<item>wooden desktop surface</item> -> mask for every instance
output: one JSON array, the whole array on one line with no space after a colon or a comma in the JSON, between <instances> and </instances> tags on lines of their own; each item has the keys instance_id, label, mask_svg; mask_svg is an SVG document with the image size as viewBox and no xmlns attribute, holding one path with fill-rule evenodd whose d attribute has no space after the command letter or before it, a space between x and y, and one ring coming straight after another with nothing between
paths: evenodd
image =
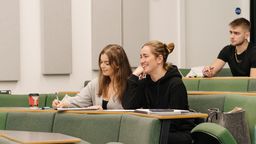
<instances>
[{"instance_id":1,"label":"wooden desktop surface","mask_svg":"<svg viewBox=\"0 0 256 144\"><path fill-rule=\"evenodd\" d=\"M163 119L178 119L195 118L205 118L209 115L208 114L202 113L193 113L195 112L187 113L178 114L168 115L164 115L150 114L146 114L134 112L133 110L91 110L89 111L64 111L67 113L71 113L88 114L129 114L139 116L152 118Z\"/></svg>"},{"instance_id":2,"label":"wooden desktop surface","mask_svg":"<svg viewBox=\"0 0 256 144\"><path fill-rule=\"evenodd\" d=\"M181 79L210 79L214 80L215 79L228 80L243 79L256 79L256 77L213 77L209 78L205 77L198 77L192 78L184 77Z\"/></svg>"},{"instance_id":3,"label":"wooden desktop surface","mask_svg":"<svg viewBox=\"0 0 256 144\"><path fill-rule=\"evenodd\" d=\"M150 114L134 113L132 114L135 115L144 117L155 118L162 120L167 119L182 119L197 118L207 118L208 116L208 114L202 113L196 113L192 112L190 113L186 113L171 115L164 115Z\"/></svg>"},{"instance_id":4,"label":"wooden desktop surface","mask_svg":"<svg viewBox=\"0 0 256 144\"><path fill-rule=\"evenodd\" d=\"M186 113L169 115L165 115L149 114L137 113L133 111L129 110L90 110L84 111L86 110L78 111L58 111L53 109L43 110L38 109L22 108L2 108L4 107L0 108L0 112L53 112L68 113L87 114L127 114L139 116L143 117L154 118L161 120L162 126L161 125L160 140L159 144L167 144L169 129L170 125L170 121L174 119L180 119L199 118L205 118L209 115L208 114L200 113Z\"/></svg>"},{"instance_id":5,"label":"wooden desktop surface","mask_svg":"<svg viewBox=\"0 0 256 144\"><path fill-rule=\"evenodd\" d=\"M145 114L134 112L132 111L134 110L69 110L65 111L60 111L60 113L68 113L87 114L128 114L145 117L161 119L177 119L196 118L206 118L208 115L204 113L196 113L190 112L192 113L186 113L170 115L165 115L149 114ZM0 110L0 112L59 112L56 110L52 109L44 110L38 109L34 109L22 107L1 107Z\"/></svg>"},{"instance_id":6,"label":"wooden desktop surface","mask_svg":"<svg viewBox=\"0 0 256 144\"><path fill-rule=\"evenodd\" d=\"M81 139L79 138L74 137L59 133L38 132L24 131L20 131L4 130L0 130L0 136L8 139L12 141L24 144L41 144L66 143L76 143L81 141Z\"/></svg>"},{"instance_id":7,"label":"wooden desktop surface","mask_svg":"<svg viewBox=\"0 0 256 144\"><path fill-rule=\"evenodd\" d=\"M256 96L256 92L241 92L227 91L188 91L188 95L213 95L228 94L236 94L244 96Z\"/></svg>"}]
</instances>

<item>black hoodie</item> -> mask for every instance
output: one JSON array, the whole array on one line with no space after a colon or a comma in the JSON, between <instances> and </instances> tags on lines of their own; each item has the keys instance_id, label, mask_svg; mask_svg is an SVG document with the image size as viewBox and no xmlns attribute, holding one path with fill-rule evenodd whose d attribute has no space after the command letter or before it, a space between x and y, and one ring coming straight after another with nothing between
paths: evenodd
<instances>
[{"instance_id":1,"label":"black hoodie","mask_svg":"<svg viewBox=\"0 0 256 144\"><path fill-rule=\"evenodd\" d=\"M123 107L126 109L147 108L154 109L152 108L165 109L169 108L176 109L188 109L187 92L184 84L183 83L180 73L178 71L176 66L172 66L166 73L163 77L158 80L159 81L154 82L148 74L145 79L139 80L138 76L132 75L128 80L128 85L127 89L123 98Z\"/></svg>"},{"instance_id":2,"label":"black hoodie","mask_svg":"<svg viewBox=\"0 0 256 144\"><path fill-rule=\"evenodd\" d=\"M156 82L152 81L151 77L148 74L145 79L139 80L138 76L132 75L128 80L128 84L127 89L124 95L122 102L124 109L135 109L139 108L158 109L169 109L167 108L176 109L181 109L188 110L188 106L187 93L185 86L182 80L182 77L179 72L176 66L172 66L171 68L167 70L166 74ZM183 121L176 120L175 124L173 125L172 130L174 127L174 131L178 130L176 129L184 130L184 128L185 127L181 126L181 123L185 124L187 122L181 122ZM189 129L191 128L189 125Z\"/></svg>"}]
</instances>

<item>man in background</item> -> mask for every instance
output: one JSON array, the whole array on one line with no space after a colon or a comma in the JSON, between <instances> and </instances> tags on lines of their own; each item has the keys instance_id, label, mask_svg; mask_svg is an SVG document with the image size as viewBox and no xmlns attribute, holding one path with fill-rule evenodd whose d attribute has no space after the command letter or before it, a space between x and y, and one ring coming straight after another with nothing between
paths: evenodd
<instances>
[{"instance_id":1,"label":"man in background","mask_svg":"<svg viewBox=\"0 0 256 144\"><path fill-rule=\"evenodd\" d=\"M216 75L224 66L227 62L229 66L233 76L245 76L256 77L256 45L255 45L248 41L248 39L250 35L250 23L247 19L243 18L238 18L234 20L229 24L230 28L230 40L231 44L224 47L220 52L217 58L213 63L213 64L209 66L205 66L202 72L205 77L212 77Z\"/></svg>"}]
</instances>

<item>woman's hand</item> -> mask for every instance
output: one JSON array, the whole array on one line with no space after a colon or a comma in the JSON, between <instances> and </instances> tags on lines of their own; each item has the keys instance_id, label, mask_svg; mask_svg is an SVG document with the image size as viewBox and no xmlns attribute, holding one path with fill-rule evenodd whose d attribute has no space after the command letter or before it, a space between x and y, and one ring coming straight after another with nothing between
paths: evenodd
<instances>
[{"instance_id":1,"label":"woman's hand","mask_svg":"<svg viewBox=\"0 0 256 144\"><path fill-rule=\"evenodd\" d=\"M60 101L56 99L54 101L53 99L52 106L52 107L56 109L57 108L67 107L67 104L64 102Z\"/></svg>"},{"instance_id":2,"label":"woman's hand","mask_svg":"<svg viewBox=\"0 0 256 144\"><path fill-rule=\"evenodd\" d=\"M103 110L102 106L98 105L95 105L87 107L88 109L92 109Z\"/></svg>"},{"instance_id":3,"label":"woman's hand","mask_svg":"<svg viewBox=\"0 0 256 144\"><path fill-rule=\"evenodd\" d=\"M133 74L139 77L139 79L141 79L145 78L146 74L145 75L144 70L142 66L141 65L139 66L134 70Z\"/></svg>"}]
</instances>

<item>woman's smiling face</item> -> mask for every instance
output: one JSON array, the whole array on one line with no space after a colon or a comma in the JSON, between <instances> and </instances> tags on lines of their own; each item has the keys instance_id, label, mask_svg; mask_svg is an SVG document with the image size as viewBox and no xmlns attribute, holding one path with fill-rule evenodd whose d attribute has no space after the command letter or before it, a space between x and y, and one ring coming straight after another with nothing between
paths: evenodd
<instances>
[{"instance_id":1,"label":"woman's smiling face","mask_svg":"<svg viewBox=\"0 0 256 144\"><path fill-rule=\"evenodd\" d=\"M141 49L140 58L140 63L144 70L144 73L148 74L152 73L153 69L154 71L158 65L158 63L157 59L153 53L151 51L151 47L149 46L145 46Z\"/></svg>"}]
</instances>

